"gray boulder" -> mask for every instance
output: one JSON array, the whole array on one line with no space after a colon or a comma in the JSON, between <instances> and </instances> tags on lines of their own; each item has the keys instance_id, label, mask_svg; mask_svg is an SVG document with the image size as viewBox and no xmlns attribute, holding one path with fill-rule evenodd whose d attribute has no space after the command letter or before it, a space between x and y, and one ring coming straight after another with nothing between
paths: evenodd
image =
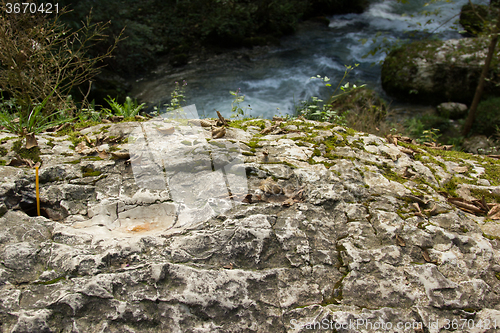
<instances>
[{"instance_id":1,"label":"gray boulder","mask_svg":"<svg viewBox=\"0 0 500 333\"><path fill-rule=\"evenodd\" d=\"M463 39L453 39L445 41L421 41L413 42L391 52L384 61L381 72L383 89L390 95L400 100L425 104L437 104L450 101L471 104L486 56L489 40L481 38L465 38ZM485 83L484 94L498 97L499 93L493 80ZM500 69L498 65L490 69L492 77Z\"/></svg>"},{"instance_id":2,"label":"gray boulder","mask_svg":"<svg viewBox=\"0 0 500 333\"><path fill-rule=\"evenodd\" d=\"M449 102L445 102L447 103L442 103L437 106L437 111L440 116L455 120L458 119L464 118L467 116L468 108L465 104L459 103Z\"/></svg>"},{"instance_id":3,"label":"gray boulder","mask_svg":"<svg viewBox=\"0 0 500 333\"><path fill-rule=\"evenodd\" d=\"M52 217L32 216L34 170L0 166L0 200L6 212L0 219L0 331L7 332L307 332L311 331L374 332L376 326L399 332L440 332L451 321L473 320L484 324L476 332L492 332L500 320L500 229L495 221L465 212L449 204L442 194L451 178L468 186L459 191L500 193L499 179L491 171L494 160L461 153L441 155L423 146L414 154L379 137L324 123L296 120L281 125L293 128L293 132L262 136L250 134L239 128L227 128L228 143L224 139L210 140L210 129L199 131L200 139L184 137L182 146L170 140L168 147L176 147L176 165L185 165L181 171L158 167L159 159L142 159L140 167L156 173L136 174L130 160L102 155L104 159L73 155L69 164L55 163L59 155L41 154L43 182L40 186L42 209L52 211ZM207 173L191 155L181 155L181 148L196 149L203 161L216 161L213 165L224 169L227 189L241 189L246 182L247 193L232 191L225 196L207 196L204 191L220 190L215 167L211 186L189 185ZM231 160L239 148L243 153L244 177L232 184L232 172L239 170ZM129 149L132 161L139 162L130 143L115 145L115 149ZM80 166L100 171L99 176L83 176ZM170 180L180 173L190 179L186 182L172 184ZM133 134L135 124L120 124L120 131ZM55 141L55 151L67 151L67 141ZM192 133L185 123L175 127L175 133ZM188 197L201 206L189 210ZM92 141L98 127L85 131ZM154 177L157 183L146 182L143 178ZM152 148L161 151L161 139ZM253 120L242 124L251 127Z\"/></svg>"}]
</instances>

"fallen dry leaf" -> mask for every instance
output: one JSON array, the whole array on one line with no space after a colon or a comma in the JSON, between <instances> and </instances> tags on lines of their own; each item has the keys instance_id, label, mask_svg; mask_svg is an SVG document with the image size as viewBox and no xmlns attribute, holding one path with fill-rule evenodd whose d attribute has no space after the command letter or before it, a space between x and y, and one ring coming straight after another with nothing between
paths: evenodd
<instances>
[{"instance_id":1,"label":"fallen dry leaf","mask_svg":"<svg viewBox=\"0 0 500 333\"><path fill-rule=\"evenodd\" d=\"M468 168L465 166L458 166L454 168L453 167L453 171L454 171L458 173L464 173L468 171Z\"/></svg>"},{"instance_id":2,"label":"fallen dry leaf","mask_svg":"<svg viewBox=\"0 0 500 333\"><path fill-rule=\"evenodd\" d=\"M396 241L399 246L404 247L406 246L406 244L403 238L401 237L397 234L396 235Z\"/></svg>"},{"instance_id":3,"label":"fallen dry leaf","mask_svg":"<svg viewBox=\"0 0 500 333\"><path fill-rule=\"evenodd\" d=\"M391 134L387 134L386 137L387 142L391 144L393 144L397 146L398 139L397 136L395 136Z\"/></svg>"},{"instance_id":4,"label":"fallen dry leaf","mask_svg":"<svg viewBox=\"0 0 500 333\"><path fill-rule=\"evenodd\" d=\"M212 138L215 139L221 138L225 136L226 132L226 131L225 127L212 127Z\"/></svg>"},{"instance_id":5,"label":"fallen dry leaf","mask_svg":"<svg viewBox=\"0 0 500 333\"><path fill-rule=\"evenodd\" d=\"M34 134L35 133L30 133L26 134L26 149L30 149L34 147L37 147L38 145L36 138Z\"/></svg>"},{"instance_id":6,"label":"fallen dry leaf","mask_svg":"<svg viewBox=\"0 0 500 333\"><path fill-rule=\"evenodd\" d=\"M119 159L130 159L130 154L127 152L111 152L111 154L114 158Z\"/></svg>"},{"instance_id":7,"label":"fallen dry leaf","mask_svg":"<svg viewBox=\"0 0 500 333\"><path fill-rule=\"evenodd\" d=\"M471 202L461 198L448 198L447 200L448 202L453 204L459 208L467 212L474 214L479 213L477 214L487 213L482 208L478 207Z\"/></svg>"},{"instance_id":8,"label":"fallen dry leaf","mask_svg":"<svg viewBox=\"0 0 500 333\"><path fill-rule=\"evenodd\" d=\"M124 120L124 116L112 116L108 118L110 119L108 120L111 120L111 122L119 122L123 120Z\"/></svg>"},{"instance_id":9,"label":"fallen dry leaf","mask_svg":"<svg viewBox=\"0 0 500 333\"><path fill-rule=\"evenodd\" d=\"M36 164L32 161L33 160L17 157L19 158L14 158L8 163L5 165L10 166L18 167L21 166L27 166L31 168Z\"/></svg>"},{"instance_id":10,"label":"fallen dry leaf","mask_svg":"<svg viewBox=\"0 0 500 333\"><path fill-rule=\"evenodd\" d=\"M500 220L500 204L495 204L489 211L487 215L487 217L495 220Z\"/></svg>"},{"instance_id":11,"label":"fallen dry leaf","mask_svg":"<svg viewBox=\"0 0 500 333\"><path fill-rule=\"evenodd\" d=\"M161 134L164 135L170 135L174 133L175 132L175 128L172 126L168 126L170 127L159 127L155 129Z\"/></svg>"},{"instance_id":12,"label":"fallen dry leaf","mask_svg":"<svg viewBox=\"0 0 500 333\"><path fill-rule=\"evenodd\" d=\"M88 155L94 153L96 150L96 148L91 148L86 145L85 141L81 141L75 148L75 152L80 153L78 154Z\"/></svg>"},{"instance_id":13,"label":"fallen dry leaf","mask_svg":"<svg viewBox=\"0 0 500 333\"><path fill-rule=\"evenodd\" d=\"M436 263L436 261L431 260L431 259L427 250L428 249L422 249L422 255L425 261L431 263Z\"/></svg>"},{"instance_id":14,"label":"fallen dry leaf","mask_svg":"<svg viewBox=\"0 0 500 333\"><path fill-rule=\"evenodd\" d=\"M98 151L98 156L103 159L106 159L108 157L108 153L103 149L102 151Z\"/></svg>"}]
</instances>

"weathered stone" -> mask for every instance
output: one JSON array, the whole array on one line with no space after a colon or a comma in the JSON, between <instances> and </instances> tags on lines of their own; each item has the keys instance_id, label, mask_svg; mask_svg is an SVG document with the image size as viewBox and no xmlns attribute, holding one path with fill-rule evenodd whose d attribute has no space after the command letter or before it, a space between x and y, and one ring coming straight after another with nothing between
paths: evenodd
<instances>
[{"instance_id":1,"label":"weathered stone","mask_svg":"<svg viewBox=\"0 0 500 333\"><path fill-rule=\"evenodd\" d=\"M452 39L445 41L419 41L411 43L391 52L386 58L382 67L382 86L388 94L402 100L436 104L444 102L453 101L467 104L471 103L486 56L489 41L484 38L465 38L463 39ZM485 94L499 95L493 81L485 83Z\"/></svg>"},{"instance_id":2,"label":"weathered stone","mask_svg":"<svg viewBox=\"0 0 500 333\"><path fill-rule=\"evenodd\" d=\"M191 133L182 145L190 148L171 152L173 162L164 168L157 160L144 158L139 174L126 160L115 160L105 156L103 160L82 159L75 164L56 164L56 151L64 152L66 143L57 141L52 151L45 146L49 140L41 133L42 159L40 196L45 217L35 217L34 171L0 166L0 210L6 211L0 220L0 328L6 332L298 332L320 331L374 332L373 325L392 324L392 331L440 332L448 319L500 320L500 278L500 225L498 221L468 214L451 205L438 191L464 180L452 188L455 194L472 201L478 193L486 193L489 201L500 196L498 180L491 176L497 165L487 158L460 155L456 159L430 154L423 147L417 157L405 153L383 139L323 123L297 120L294 131L306 125L320 134L317 145L300 140L308 134L299 132L297 141L278 135L259 136L258 146L251 142L252 131L227 129L234 142L220 138L212 145L203 138L210 130L201 128L203 140L195 141L193 130L178 124L174 133ZM120 123L104 129L118 136L132 134L136 127ZM241 147L255 154L247 163L232 160ZM262 182L268 180L281 189L278 194L262 191ZM90 138L98 138L102 125L84 131ZM231 178L231 171L241 171L244 178ZM134 150L133 142L115 146ZM188 149L203 149L198 157ZM404 323L415 325L405 330Z\"/></svg>"},{"instance_id":3,"label":"weathered stone","mask_svg":"<svg viewBox=\"0 0 500 333\"><path fill-rule=\"evenodd\" d=\"M451 119L459 119L463 118L468 115L467 114L468 109L467 105L461 103L445 102L447 103L442 103L437 106L437 111L440 116L445 117Z\"/></svg>"}]
</instances>

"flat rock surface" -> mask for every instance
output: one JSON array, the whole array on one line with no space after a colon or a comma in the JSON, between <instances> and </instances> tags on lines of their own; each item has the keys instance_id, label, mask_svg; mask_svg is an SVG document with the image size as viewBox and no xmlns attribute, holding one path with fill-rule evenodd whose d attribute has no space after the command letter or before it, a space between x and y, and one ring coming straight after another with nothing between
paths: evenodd
<instances>
[{"instance_id":1,"label":"flat rock surface","mask_svg":"<svg viewBox=\"0 0 500 333\"><path fill-rule=\"evenodd\" d=\"M35 169L0 165L0 332L346 332L495 332L500 325L500 221L463 211L448 202L445 195L480 199L480 193L490 205L498 202L500 191L498 162L488 157L435 150L422 146L396 146L379 137L328 124L300 120L281 123L277 134L259 135L259 131L270 125L258 120L235 123L237 128L228 128L226 137L211 140L210 128L196 128L181 122L168 132L138 122L96 126L80 131L90 140L85 148L96 149L89 155L78 154L68 136L39 135L42 164L39 171L41 216L36 216ZM1 145L9 148L5 160L16 156L10 149L16 139L9 139Z\"/></svg>"}]
</instances>

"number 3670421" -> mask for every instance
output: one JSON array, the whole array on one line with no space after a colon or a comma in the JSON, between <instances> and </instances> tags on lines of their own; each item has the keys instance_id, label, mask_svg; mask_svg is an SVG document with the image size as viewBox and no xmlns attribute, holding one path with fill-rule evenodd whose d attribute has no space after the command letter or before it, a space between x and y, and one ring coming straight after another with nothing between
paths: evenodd
<instances>
[{"instance_id":1,"label":"number 3670421","mask_svg":"<svg viewBox=\"0 0 500 333\"><path fill-rule=\"evenodd\" d=\"M33 14L40 13L50 14L59 12L59 4L57 3L54 4L50 3L43 3L39 5L35 3L6 3L6 13L11 14L29 13Z\"/></svg>"}]
</instances>

